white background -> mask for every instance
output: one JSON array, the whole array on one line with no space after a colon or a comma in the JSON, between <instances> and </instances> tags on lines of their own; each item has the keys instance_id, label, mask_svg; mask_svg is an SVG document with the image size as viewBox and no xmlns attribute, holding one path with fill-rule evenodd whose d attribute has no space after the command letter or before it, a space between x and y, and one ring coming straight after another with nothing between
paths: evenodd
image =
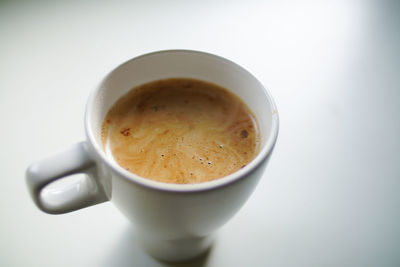
<instances>
[{"instance_id":1,"label":"white background","mask_svg":"<svg viewBox=\"0 0 400 267\"><path fill-rule=\"evenodd\" d=\"M88 267L127 266L400 266L400 20L400 2L378 1L160 1L33 1L0 1L0 168L0 266L83 266ZM136 231L110 202L64 215L48 215L38 210L31 200L26 189L24 173L29 164L84 139L83 116L86 100L90 91L108 71L124 61L146 52L175 48L202 50L226 57L248 69L268 87L275 99L280 116L280 133L275 151L263 178L252 196L238 214L219 231L218 239L208 255L191 263L170 265L154 260L141 251L135 240Z\"/></svg>"}]
</instances>

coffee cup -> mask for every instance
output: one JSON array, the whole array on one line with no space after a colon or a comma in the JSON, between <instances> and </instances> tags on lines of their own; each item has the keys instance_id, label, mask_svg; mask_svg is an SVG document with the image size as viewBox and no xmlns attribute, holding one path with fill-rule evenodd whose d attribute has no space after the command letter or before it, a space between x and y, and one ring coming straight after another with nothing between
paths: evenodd
<instances>
[{"instance_id":1,"label":"coffee cup","mask_svg":"<svg viewBox=\"0 0 400 267\"><path fill-rule=\"evenodd\" d=\"M273 100L267 89L250 73L238 65L222 57L203 52L186 50L165 50L151 53L136 57L120 65L110 72L91 93L87 103L85 115L85 126L86 140L73 145L64 151L30 165L26 173L26 181L33 200L39 209L49 214L61 214L84 208L107 201L112 201L119 210L135 225L139 242L148 253L158 259L169 261L182 261L198 256L209 248L214 239L214 233L239 210L254 190L263 173L275 145L278 133L278 114ZM104 118L112 105L133 87L152 81L172 77L186 77L206 81L223 86L239 97L249 108L257 119L260 133L260 148L258 153L250 163L233 173L221 178L203 183L187 184L173 184L146 179L128 171L109 158L103 149L101 137L101 129ZM59 189L57 194L46 194L46 188L56 181L80 173L86 174L87 178L79 181L74 185Z\"/></svg>"}]
</instances>

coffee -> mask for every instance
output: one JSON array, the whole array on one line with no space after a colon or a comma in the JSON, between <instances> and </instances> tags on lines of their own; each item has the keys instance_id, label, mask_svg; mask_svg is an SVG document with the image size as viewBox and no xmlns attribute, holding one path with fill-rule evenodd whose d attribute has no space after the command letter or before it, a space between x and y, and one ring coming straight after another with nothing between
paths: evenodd
<instances>
[{"instance_id":1,"label":"coffee","mask_svg":"<svg viewBox=\"0 0 400 267\"><path fill-rule=\"evenodd\" d=\"M185 78L171 78L151 82L133 88L116 102L107 113L102 126L102 137L103 147L107 154L125 169L142 177L162 182L183 184L190 183L200 183L220 178L230 174L242 168L255 157L259 149L259 131L255 117L241 99L226 89L208 82Z\"/></svg>"}]
</instances>

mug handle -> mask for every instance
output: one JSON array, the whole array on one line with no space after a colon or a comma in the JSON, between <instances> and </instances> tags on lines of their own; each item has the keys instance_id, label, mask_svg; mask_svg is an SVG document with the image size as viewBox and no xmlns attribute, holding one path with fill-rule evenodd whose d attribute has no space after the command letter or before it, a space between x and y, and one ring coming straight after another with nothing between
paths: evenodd
<instances>
[{"instance_id":1,"label":"mug handle","mask_svg":"<svg viewBox=\"0 0 400 267\"><path fill-rule=\"evenodd\" d=\"M107 201L109 201L100 182L96 175L96 163L88 152L87 142L81 142L71 146L70 148L53 156L30 165L26 172L26 180L31 196L38 208L47 213L54 214L59 214L66 213ZM89 177L73 184L65 186L57 191L43 190L49 184L74 174L80 173L85 174Z\"/></svg>"}]
</instances>

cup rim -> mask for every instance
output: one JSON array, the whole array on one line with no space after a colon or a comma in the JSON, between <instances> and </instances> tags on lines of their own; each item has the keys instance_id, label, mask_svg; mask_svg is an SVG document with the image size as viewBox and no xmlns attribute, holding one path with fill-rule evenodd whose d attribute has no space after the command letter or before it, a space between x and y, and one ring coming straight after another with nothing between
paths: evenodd
<instances>
[{"instance_id":1,"label":"cup rim","mask_svg":"<svg viewBox=\"0 0 400 267\"><path fill-rule=\"evenodd\" d=\"M193 50L181 49L173 49L169 50L163 50L146 53L130 59L112 69L91 92L86 105L85 114L85 132L88 142L105 165L123 178L142 186L153 189L172 192L194 192L212 190L235 182L240 180L253 171L271 154L275 146L279 130L279 118L277 109L274 101L270 93L254 75L236 63L230 60L220 56L206 52ZM92 130L91 123L92 121L91 116L96 94L106 79L115 71L124 65L144 57L156 54L161 54L163 53L186 53L199 54L206 56L217 58L240 69L252 77L260 86L263 90L269 102L272 115L271 133L269 136L265 145L251 162L244 167L224 177L205 182L192 184L178 184L161 182L142 177L126 170L117 164L110 161L106 156L101 145L96 141L95 134Z\"/></svg>"}]
</instances>

